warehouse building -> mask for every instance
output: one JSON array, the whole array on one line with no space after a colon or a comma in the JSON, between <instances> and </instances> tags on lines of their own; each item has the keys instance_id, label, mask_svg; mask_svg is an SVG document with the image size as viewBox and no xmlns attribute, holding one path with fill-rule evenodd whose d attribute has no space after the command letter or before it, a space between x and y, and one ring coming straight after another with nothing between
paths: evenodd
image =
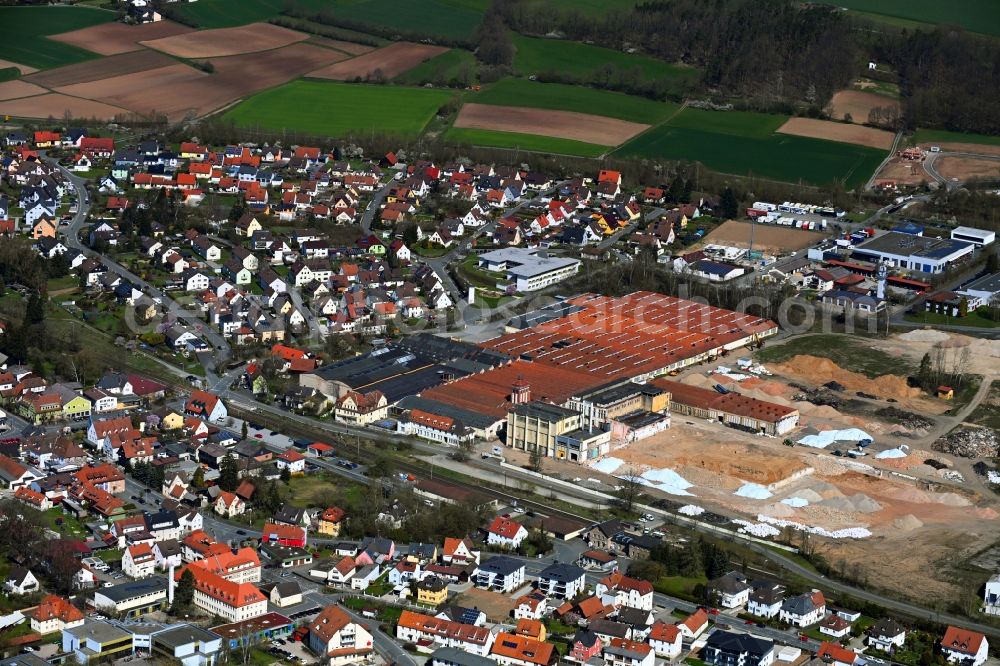
<instances>
[{"instance_id":1,"label":"warehouse building","mask_svg":"<svg viewBox=\"0 0 1000 666\"><path fill-rule=\"evenodd\" d=\"M992 244L995 240L996 232L969 227L961 226L951 230L951 239L971 243L979 247L983 247Z\"/></svg>"},{"instance_id":2,"label":"warehouse building","mask_svg":"<svg viewBox=\"0 0 1000 666\"><path fill-rule=\"evenodd\" d=\"M852 260L863 260L886 263L892 267L933 274L943 272L958 264L971 259L976 247L974 242L955 239L941 239L889 231L863 242L856 246L852 254Z\"/></svg>"},{"instance_id":3,"label":"warehouse building","mask_svg":"<svg viewBox=\"0 0 1000 666\"><path fill-rule=\"evenodd\" d=\"M744 396L734 392L722 393L666 379L655 379L653 385L671 393L671 410L679 414L715 420L740 430L777 436L785 434L797 427L799 420L799 411L793 408Z\"/></svg>"}]
</instances>

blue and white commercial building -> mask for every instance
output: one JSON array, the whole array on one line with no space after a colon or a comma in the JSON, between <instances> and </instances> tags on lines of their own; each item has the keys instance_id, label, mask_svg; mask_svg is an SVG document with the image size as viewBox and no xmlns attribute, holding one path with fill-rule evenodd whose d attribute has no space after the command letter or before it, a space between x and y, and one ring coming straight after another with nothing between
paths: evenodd
<instances>
[{"instance_id":1,"label":"blue and white commercial building","mask_svg":"<svg viewBox=\"0 0 1000 666\"><path fill-rule=\"evenodd\" d=\"M931 274L941 273L962 262L970 260L977 246L972 242L954 239L942 239L889 231L862 242L855 247L851 257L851 261L866 260L874 263L883 262L892 267Z\"/></svg>"},{"instance_id":2,"label":"blue and white commercial building","mask_svg":"<svg viewBox=\"0 0 1000 666\"><path fill-rule=\"evenodd\" d=\"M977 246L982 247L992 244L995 240L996 232L969 227L961 226L951 230L951 239L972 243Z\"/></svg>"}]
</instances>

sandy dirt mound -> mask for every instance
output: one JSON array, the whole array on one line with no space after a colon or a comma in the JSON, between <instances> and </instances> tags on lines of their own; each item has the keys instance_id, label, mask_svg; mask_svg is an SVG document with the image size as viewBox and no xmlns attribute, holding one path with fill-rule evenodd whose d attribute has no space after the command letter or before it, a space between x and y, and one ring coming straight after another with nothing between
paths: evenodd
<instances>
[{"instance_id":1,"label":"sandy dirt mound","mask_svg":"<svg viewBox=\"0 0 1000 666\"><path fill-rule=\"evenodd\" d=\"M710 232L704 240L704 244L712 243L737 247L749 247L752 232L754 248L767 252L784 252L800 250L813 245L824 238L825 234L798 229L758 224L754 225L745 222L730 220Z\"/></svg>"},{"instance_id":2,"label":"sandy dirt mound","mask_svg":"<svg viewBox=\"0 0 1000 666\"><path fill-rule=\"evenodd\" d=\"M854 123L868 123L869 113L874 107L899 107L899 101L893 98L876 93L856 90L842 90L834 94L827 108L829 114L831 118L838 121L843 120L846 114L850 114Z\"/></svg>"},{"instance_id":3,"label":"sandy dirt mound","mask_svg":"<svg viewBox=\"0 0 1000 666\"><path fill-rule=\"evenodd\" d=\"M106 56L138 51L144 48L138 42L146 40L154 40L193 32L192 28L167 20L141 25L128 25L118 22L101 24L82 29L51 36L47 38L70 44Z\"/></svg>"},{"instance_id":4,"label":"sandy dirt mound","mask_svg":"<svg viewBox=\"0 0 1000 666\"><path fill-rule=\"evenodd\" d=\"M575 140L601 145L618 145L647 129L647 125L582 113L531 108L477 104L464 104L454 124L455 127L524 133Z\"/></svg>"},{"instance_id":5,"label":"sandy dirt mound","mask_svg":"<svg viewBox=\"0 0 1000 666\"><path fill-rule=\"evenodd\" d=\"M6 81L0 84L0 100L8 100L44 94L50 91L42 87L25 81L17 80Z\"/></svg>"},{"instance_id":6,"label":"sandy dirt mound","mask_svg":"<svg viewBox=\"0 0 1000 666\"><path fill-rule=\"evenodd\" d=\"M923 527L925 524L912 514L908 514L894 520L890 525L895 529L905 531L909 531Z\"/></svg>"},{"instance_id":7,"label":"sandy dirt mound","mask_svg":"<svg viewBox=\"0 0 1000 666\"><path fill-rule=\"evenodd\" d=\"M1000 173L1000 160L984 158L971 158L952 156L944 156L935 160L934 166L941 176L949 180L963 181L972 178L996 178Z\"/></svg>"},{"instance_id":8,"label":"sandy dirt mound","mask_svg":"<svg viewBox=\"0 0 1000 666\"><path fill-rule=\"evenodd\" d=\"M788 119L777 131L784 134L841 142L886 150L892 147L894 137L893 133L869 127L808 118L793 117Z\"/></svg>"},{"instance_id":9,"label":"sandy dirt mound","mask_svg":"<svg viewBox=\"0 0 1000 666\"><path fill-rule=\"evenodd\" d=\"M309 73L309 77L337 80L348 80L369 78L379 72L385 79L391 79L411 69L419 64L448 50L444 47L406 42L397 42L383 48L368 52L344 62L317 69Z\"/></svg>"},{"instance_id":10,"label":"sandy dirt mound","mask_svg":"<svg viewBox=\"0 0 1000 666\"><path fill-rule=\"evenodd\" d=\"M0 102L0 114L18 117L33 118L63 117L68 112L72 118L95 118L103 120L111 120L120 115L127 113L125 109L100 102L59 94L52 93Z\"/></svg>"},{"instance_id":11,"label":"sandy dirt mound","mask_svg":"<svg viewBox=\"0 0 1000 666\"><path fill-rule=\"evenodd\" d=\"M245 26L192 32L163 38L143 41L144 46L182 58L211 58L259 52L275 49L308 39L309 35L282 27L265 23L254 23Z\"/></svg>"},{"instance_id":12,"label":"sandy dirt mound","mask_svg":"<svg viewBox=\"0 0 1000 666\"><path fill-rule=\"evenodd\" d=\"M151 51L144 50L140 52L120 55L79 63L45 71L24 78L26 80L45 87L52 88L100 80L177 64L177 61L163 54Z\"/></svg>"},{"instance_id":13,"label":"sandy dirt mound","mask_svg":"<svg viewBox=\"0 0 1000 666\"><path fill-rule=\"evenodd\" d=\"M800 378L818 385L834 381L838 382L849 391L863 391L884 398L906 399L920 396L920 390L908 386L905 378L897 375L883 375L873 379L861 374L845 370L829 359L807 355L796 355L784 363L770 366L772 371L791 377Z\"/></svg>"}]
</instances>

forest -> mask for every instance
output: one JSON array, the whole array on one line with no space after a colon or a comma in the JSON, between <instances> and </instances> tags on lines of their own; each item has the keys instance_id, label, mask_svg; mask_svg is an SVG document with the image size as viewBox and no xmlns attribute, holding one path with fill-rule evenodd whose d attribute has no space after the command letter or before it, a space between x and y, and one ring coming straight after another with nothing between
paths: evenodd
<instances>
[{"instance_id":1,"label":"forest","mask_svg":"<svg viewBox=\"0 0 1000 666\"><path fill-rule=\"evenodd\" d=\"M1000 132L1000 115L994 111L1000 98L1000 41L945 25L929 30L902 29L873 24L829 6L785 0L650 0L629 10L613 11L600 16L523 0L494 0L492 8L512 31L535 35L555 35L617 49L633 49L666 60L702 68L701 94L745 108L787 112L792 109L815 115L835 91L848 86L872 59L893 69L905 103L904 124L911 129L918 126L994 134ZM598 77L581 83L599 85ZM556 78L557 73L546 73L545 78Z\"/></svg>"}]
</instances>

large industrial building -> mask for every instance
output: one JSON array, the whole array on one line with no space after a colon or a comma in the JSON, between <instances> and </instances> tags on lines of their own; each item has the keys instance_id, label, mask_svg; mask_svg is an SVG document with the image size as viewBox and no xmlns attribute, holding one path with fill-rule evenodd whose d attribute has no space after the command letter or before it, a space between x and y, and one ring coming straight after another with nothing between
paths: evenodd
<instances>
[{"instance_id":1,"label":"large industrial building","mask_svg":"<svg viewBox=\"0 0 1000 666\"><path fill-rule=\"evenodd\" d=\"M652 385L671 393L670 409L676 413L718 421L732 427L750 432L778 436L789 432L798 425L799 411L793 408L749 397L733 392L723 393L670 380L660 378L653 381Z\"/></svg>"},{"instance_id":2,"label":"large industrial building","mask_svg":"<svg viewBox=\"0 0 1000 666\"><path fill-rule=\"evenodd\" d=\"M942 239L892 231L888 231L863 242L855 247L851 256L852 260L868 260L876 263L883 262L892 267L933 274L943 272L955 265L971 259L976 247L975 243L954 238Z\"/></svg>"}]
</instances>

